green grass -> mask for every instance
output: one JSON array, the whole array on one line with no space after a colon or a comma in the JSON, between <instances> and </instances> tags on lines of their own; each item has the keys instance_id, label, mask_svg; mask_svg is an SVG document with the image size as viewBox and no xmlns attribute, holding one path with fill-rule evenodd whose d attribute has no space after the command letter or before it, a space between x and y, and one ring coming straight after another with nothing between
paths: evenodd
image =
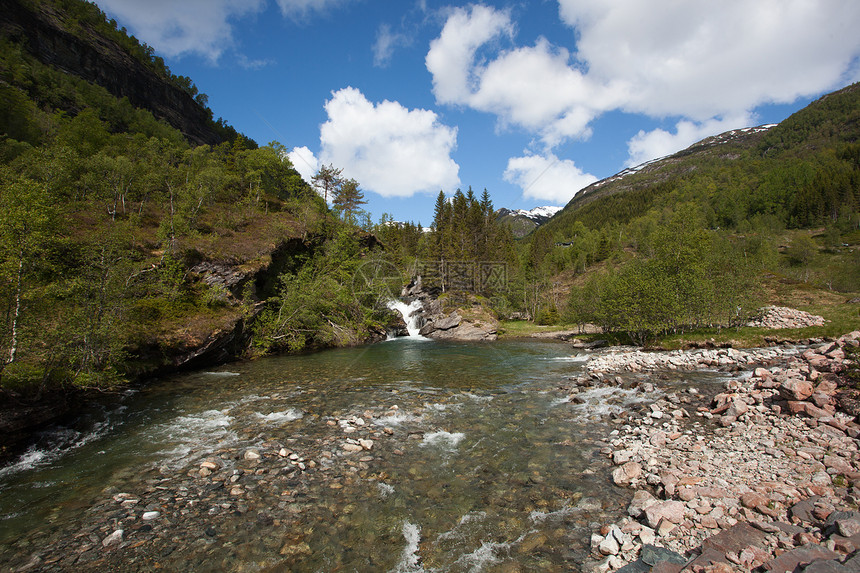
<instances>
[{"instance_id":1,"label":"green grass","mask_svg":"<svg viewBox=\"0 0 860 573\"><path fill-rule=\"evenodd\" d=\"M521 320L514 320L512 321L502 321L498 330L499 336L506 338L529 337L537 333L548 333L576 330L576 325L559 325L543 326L529 321Z\"/></svg>"}]
</instances>

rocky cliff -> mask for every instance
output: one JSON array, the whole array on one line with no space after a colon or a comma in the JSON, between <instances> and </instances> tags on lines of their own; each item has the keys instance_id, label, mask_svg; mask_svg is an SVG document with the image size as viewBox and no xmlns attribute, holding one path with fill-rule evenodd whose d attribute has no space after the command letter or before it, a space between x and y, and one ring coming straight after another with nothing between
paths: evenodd
<instances>
[{"instance_id":1,"label":"rocky cliff","mask_svg":"<svg viewBox=\"0 0 860 573\"><path fill-rule=\"evenodd\" d=\"M59 13L46 3L35 9L17 0L0 0L0 38L23 43L28 51L45 64L103 87L117 97L126 97L134 106L147 109L156 117L164 120L184 134L194 144L219 144L223 138L213 129L208 110L202 107L187 93L157 74L115 42L91 29L85 24L76 24L72 33L68 15Z\"/></svg>"},{"instance_id":2,"label":"rocky cliff","mask_svg":"<svg viewBox=\"0 0 860 573\"><path fill-rule=\"evenodd\" d=\"M406 301L420 300L423 307L417 311L421 327L419 334L430 338L467 341L496 340L499 321L475 294L467 293L432 293L424 289L420 277L404 289L402 296Z\"/></svg>"}]
</instances>

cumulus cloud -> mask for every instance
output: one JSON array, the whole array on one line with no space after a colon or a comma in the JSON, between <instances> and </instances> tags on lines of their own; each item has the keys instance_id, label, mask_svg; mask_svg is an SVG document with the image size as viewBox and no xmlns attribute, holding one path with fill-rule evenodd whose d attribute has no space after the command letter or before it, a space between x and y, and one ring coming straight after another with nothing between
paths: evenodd
<instances>
[{"instance_id":1,"label":"cumulus cloud","mask_svg":"<svg viewBox=\"0 0 860 573\"><path fill-rule=\"evenodd\" d=\"M545 155L527 155L520 157L510 158L504 174L505 180L522 188L524 197L549 202L560 205L566 204L577 192L597 180L593 175L585 173L570 160L557 158L552 152Z\"/></svg>"},{"instance_id":2,"label":"cumulus cloud","mask_svg":"<svg viewBox=\"0 0 860 573\"><path fill-rule=\"evenodd\" d=\"M654 115L682 115L700 122L715 116L743 112L767 102L789 102L836 87L846 81L852 63L860 52L860 37L855 29L860 17L860 4L852 0L824 0L820 2L801 0L723 0L719 2L660 0L645 3L583 0L559 0L560 14L563 21L579 33L577 58L588 67L589 77L598 82L618 80L629 86L622 108Z\"/></svg>"},{"instance_id":3,"label":"cumulus cloud","mask_svg":"<svg viewBox=\"0 0 860 573\"><path fill-rule=\"evenodd\" d=\"M231 19L262 11L267 0L184 0L180 3L173 0L150 0L143 2L136 0L98 0L98 4L108 15L126 23L134 35L168 57L174 57L190 54L198 54L214 62L234 43Z\"/></svg>"},{"instance_id":4,"label":"cumulus cloud","mask_svg":"<svg viewBox=\"0 0 860 573\"><path fill-rule=\"evenodd\" d=\"M425 60L426 66L432 75L434 94L438 103L468 104L473 92L474 77L479 71L475 63L475 58L478 48L501 35L513 36L514 29L509 14L479 4L468 10L457 8L450 15L438 38L433 40Z\"/></svg>"},{"instance_id":5,"label":"cumulus cloud","mask_svg":"<svg viewBox=\"0 0 860 573\"><path fill-rule=\"evenodd\" d=\"M438 37L432 41L424 63L432 76L437 103L463 106L497 115L500 127L515 126L538 135L546 151L571 138L589 138L592 120L608 110L618 110L658 117L681 117L676 134L660 131L639 135L631 141L631 162L658 152L675 151L688 144L689 137L713 135L765 103L786 103L844 85L858 76L860 3L855 0L781 0L753 0L620 2L616 0L559 0L559 17L572 31L568 45L554 45L541 36L531 45L515 45L515 29L510 12L479 5L452 10Z\"/></svg>"},{"instance_id":6,"label":"cumulus cloud","mask_svg":"<svg viewBox=\"0 0 860 573\"><path fill-rule=\"evenodd\" d=\"M306 146L293 148L287 155L289 159L296 170L306 182L311 183L312 177L316 174L319 169L320 164L314 153Z\"/></svg>"},{"instance_id":7,"label":"cumulus cloud","mask_svg":"<svg viewBox=\"0 0 860 573\"><path fill-rule=\"evenodd\" d=\"M439 103L462 105L497 115L501 127L517 126L539 134L544 143L551 148L569 137L586 138L590 135L589 122L601 112L612 107L615 99L604 86L593 82L575 66L571 54L566 48L554 46L544 38L538 38L534 46L502 49L504 40L513 40L515 32L510 13L480 5L455 9L449 17L439 36L431 44L424 63L433 77L434 95ZM479 58L478 53L483 47L494 44L499 46L492 59Z\"/></svg>"},{"instance_id":8,"label":"cumulus cloud","mask_svg":"<svg viewBox=\"0 0 860 573\"><path fill-rule=\"evenodd\" d=\"M709 136L731 130L751 126L754 122L754 118L747 114L742 114L723 119L713 119L700 123L687 120L681 120L676 124L674 133L659 128L648 132L640 130L628 143L629 158L625 164L629 167L639 165L647 161L669 155L687 147Z\"/></svg>"},{"instance_id":9,"label":"cumulus cloud","mask_svg":"<svg viewBox=\"0 0 860 573\"><path fill-rule=\"evenodd\" d=\"M386 197L407 197L419 192L432 192L457 186L459 167L450 156L456 146L457 129L441 124L433 111L419 109L407 109L397 102L385 101L373 104L357 89L349 87L334 92L324 106L329 118L320 128L321 149L319 156L321 162L343 168L344 174L359 181L362 187Z\"/></svg>"}]
</instances>

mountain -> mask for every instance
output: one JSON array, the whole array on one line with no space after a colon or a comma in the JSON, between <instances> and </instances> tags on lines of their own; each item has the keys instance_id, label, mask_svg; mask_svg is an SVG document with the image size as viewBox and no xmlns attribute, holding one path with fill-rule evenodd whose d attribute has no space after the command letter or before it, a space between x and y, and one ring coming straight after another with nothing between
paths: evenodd
<instances>
[{"instance_id":1,"label":"mountain","mask_svg":"<svg viewBox=\"0 0 860 573\"><path fill-rule=\"evenodd\" d=\"M628 188L622 180L632 175L641 173L646 174L660 171L670 165L678 163L680 159L691 155L695 155L711 148L725 145L729 143L737 143L743 145L750 135L761 133L779 125L777 124L766 124L755 127L750 127L732 130L713 136L704 139L683 150L671 155L651 160L636 166L625 169L611 176L598 181L586 187L576 194L568 204L581 206L595 199L614 193L621 192ZM726 159L732 159L731 154L726 154Z\"/></svg>"},{"instance_id":2,"label":"mountain","mask_svg":"<svg viewBox=\"0 0 860 573\"><path fill-rule=\"evenodd\" d=\"M778 124L734 130L705 139L675 154L640 165L594 183L575 195L565 207L542 228L542 232L552 234L559 240L566 240L577 220L592 230L610 224L625 224L659 206L666 206L677 200L690 201L699 204L711 228L733 228L753 218L771 217L790 229L824 224L857 212L860 196L860 84L854 84L822 97Z\"/></svg>"},{"instance_id":3,"label":"mountain","mask_svg":"<svg viewBox=\"0 0 860 573\"><path fill-rule=\"evenodd\" d=\"M558 212L562 210L562 207L552 206L543 206L527 210L520 209L516 210L512 210L505 208L499 209L496 213L497 220L510 226L515 237L519 238L523 237L548 221Z\"/></svg>"}]
</instances>

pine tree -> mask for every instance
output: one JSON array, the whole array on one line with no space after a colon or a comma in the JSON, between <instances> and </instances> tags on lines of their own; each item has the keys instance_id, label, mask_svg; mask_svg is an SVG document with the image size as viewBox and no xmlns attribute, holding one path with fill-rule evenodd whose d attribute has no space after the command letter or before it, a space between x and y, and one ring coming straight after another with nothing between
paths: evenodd
<instances>
[{"instance_id":1,"label":"pine tree","mask_svg":"<svg viewBox=\"0 0 860 573\"><path fill-rule=\"evenodd\" d=\"M359 210L359 206L367 203L364 199L364 194L360 191L358 183L355 179L350 178L342 182L339 187L335 189L333 196L333 202L334 206L344 213L344 219L351 223L354 222L356 212Z\"/></svg>"},{"instance_id":2,"label":"pine tree","mask_svg":"<svg viewBox=\"0 0 860 573\"><path fill-rule=\"evenodd\" d=\"M440 190L435 203L434 210L434 218L432 226L433 234L432 248L434 257L441 259L445 257L445 252L446 238L449 232L448 225L448 217L447 210L451 206L446 200L444 192Z\"/></svg>"},{"instance_id":3,"label":"pine tree","mask_svg":"<svg viewBox=\"0 0 860 573\"><path fill-rule=\"evenodd\" d=\"M340 187L343 183L342 172L342 168L336 168L331 164L321 166L317 174L312 177L312 184L320 193L321 191L327 206L329 194L333 195Z\"/></svg>"}]
</instances>

